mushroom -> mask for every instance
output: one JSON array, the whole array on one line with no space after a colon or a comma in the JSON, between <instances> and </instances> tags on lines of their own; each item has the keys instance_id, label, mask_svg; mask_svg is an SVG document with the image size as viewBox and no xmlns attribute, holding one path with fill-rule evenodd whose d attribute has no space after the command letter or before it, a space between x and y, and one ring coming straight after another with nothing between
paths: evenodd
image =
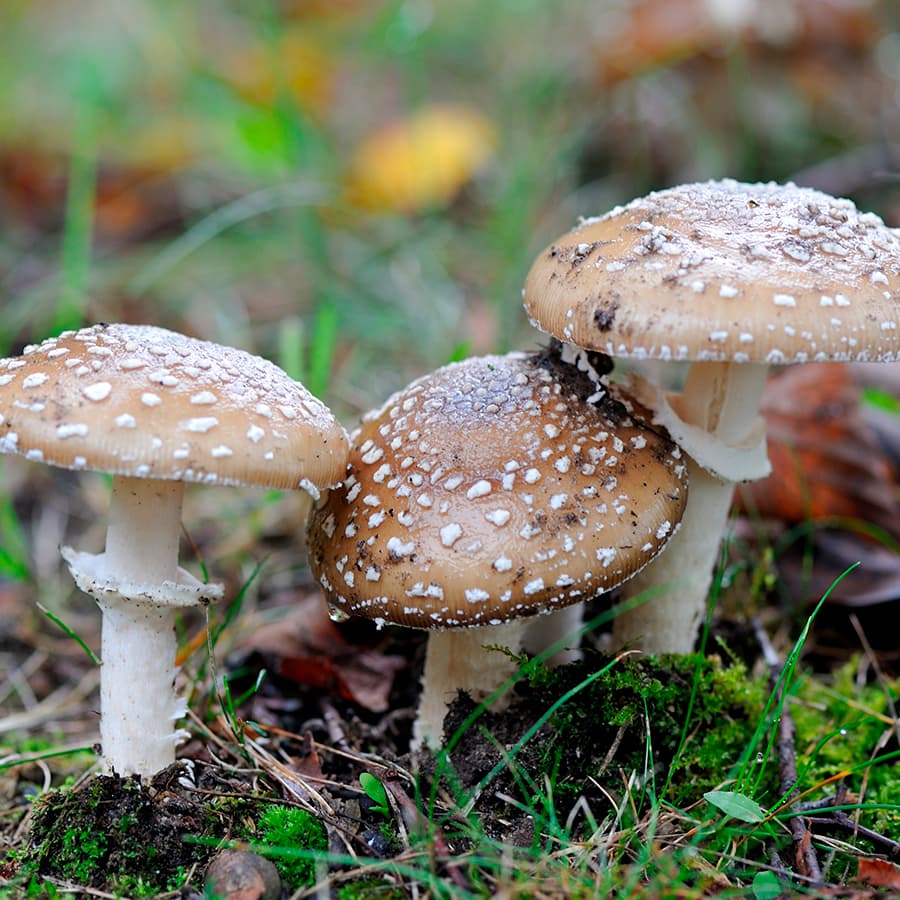
<instances>
[{"instance_id":1,"label":"mushroom","mask_svg":"<svg viewBox=\"0 0 900 900\"><path fill-rule=\"evenodd\" d=\"M513 674L527 617L579 603L628 579L660 551L675 531L685 503L685 474L680 452L670 441L632 418L620 400L547 352L473 358L447 366L412 383L366 417L352 435L349 476L314 510L308 534L311 567L335 610L388 623L430 629L423 688L414 735L416 742L439 743L448 703L461 688L481 701ZM508 645L512 654L484 653L484 645Z\"/></svg>"},{"instance_id":2,"label":"mushroom","mask_svg":"<svg viewBox=\"0 0 900 900\"><path fill-rule=\"evenodd\" d=\"M769 366L824 360L890 361L900 356L900 237L872 213L860 213L852 202L790 184L745 184L727 180L680 186L648 195L599 218L587 219L547 248L534 263L526 280L524 303L535 325L573 346L637 360L692 360L682 392L669 393L635 377L640 399L655 411L654 419L689 453L690 500L680 532L663 558L627 587L631 595L655 586L655 598L617 619L616 638L654 652L687 652L692 648L710 584L735 482L761 478L769 472L764 428L757 409Z\"/></svg>"},{"instance_id":3,"label":"mushroom","mask_svg":"<svg viewBox=\"0 0 900 900\"><path fill-rule=\"evenodd\" d=\"M185 733L173 730L173 721L185 712L174 691L176 642L174 626L177 609L218 600L223 587L202 583L177 565L184 483L302 488L314 496L341 478L347 455L347 438L326 407L272 363L244 352L149 326L96 325L27 347L21 357L0 360L0 451L71 469L111 472L113 480L105 553L93 554L61 549L77 585L96 599L102 612L101 739L105 769L121 774L151 775L174 761L176 743Z\"/></svg>"}]
</instances>

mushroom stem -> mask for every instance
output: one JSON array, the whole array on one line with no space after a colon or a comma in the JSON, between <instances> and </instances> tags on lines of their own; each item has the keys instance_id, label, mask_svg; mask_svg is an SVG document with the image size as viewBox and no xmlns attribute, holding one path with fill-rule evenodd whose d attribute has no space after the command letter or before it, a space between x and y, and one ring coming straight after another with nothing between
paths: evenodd
<instances>
[{"instance_id":1,"label":"mushroom stem","mask_svg":"<svg viewBox=\"0 0 900 900\"><path fill-rule=\"evenodd\" d=\"M422 678L423 689L414 726L413 748L441 745L443 737L443 723L450 704L459 690L465 691L476 701L484 700L515 672L518 667L514 655L519 653L527 623L524 619L493 626L432 631L429 635L424 672ZM507 704L509 697L503 696L493 703L491 708L500 709ZM509 648L510 653L484 648L496 646Z\"/></svg>"},{"instance_id":2,"label":"mushroom stem","mask_svg":"<svg viewBox=\"0 0 900 900\"><path fill-rule=\"evenodd\" d=\"M546 659L545 664L552 667L574 663L583 657L580 649L581 637L580 630L583 624L583 604L573 604L548 614L534 617L527 621L527 629L522 644L529 654L537 656L566 640L565 646L561 646Z\"/></svg>"},{"instance_id":3,"label":"mushroom stem","mask_svg":"<svg viewBox=\"0 0 900 900\"><path fill-rule=\"evenodd\" d=\"M101 660L101 742L105 769L124 775L135 773L149 776L174 762L176 746L182 734L173 729L173 721L184 713L183 704L176 700L174 679L177 644L175 630L176 609L153 597L154 589L165 581L177 581L177 562L184 483L117 476L113 481L107 536L102 568L131 594L142 585L150 587L147 599L110 592L97 599L102 613Z\"/></svg>"},{"instance_id":4,"label":"mushroom stem","mask_svg":"<svg viewBox=\"0 0 900 900\"><path fill-rule=\"evenodd\" d=\"M648 601L619 615L614 623L614 642L619 646L630 645L651 653L687 653L692 650L715 570L721 538L728 517L736 480L764 476L767 465L763 430L757 413L767 373L765 364L693 363L682 394L670 397L664 412L657 409L654 421L665 426L673 438L688 452L688 501L680 528L660 555L625 585L624 600L652 591ZM744 453L740 461L733 464L730 458L738 447Z\"/></svg>"},{"instance_id":5,"label":"mushroom stem","mask_svg":"<svg viewBox=\"0 0 900 900\"><path fill-rule=\"evenodd\" d=\"M105 564L107 571L124 581L153 584L177 580L178 556L184 483L179 481L153 480L143 478L116 476L113 480L106 539Z\"/></svg>"},{"instance_id":6,"label":"mushroom stem","mask_svg":"<svg viewBox=\"0 0 900 900\"><path fill-rule=\"evenodd\" d=\"M174 681L176 648L175 609L148 601L123 599L117 603L105 598L97 602L102 612L101 669L101 715L100 730L104 769L123 775L138 774L147 777L174 763L176 747L184 733L173 728L173 721L184 713L184 705L176 700Z\"/></svg>"},{"instance_id":7,"label":"mushroom stem","mask_svg":"<svg viewBox=\"0 0 900 900\"><path fill-rule=\"evenodd\" d=\"M60 549L78 586L96 600L102 612L101 724L100 728L104 767L120 774L152 775L174 762L176 745L184 733L173 728L173 721L184 714L184 704L176 699L174 688L176 648L175 621L177 608L202 604L221 597L222 586L202 583L176 565L183 489L182 482L123 477L114 478L106 550L99 554L77 552L67 546Z\"/></svg>"},{"instance_id":8,"label":"mushroom stem","mask_svg":"<svg viewBox=\"0 0 900 900\"><path fill-rule=\"evenodd\" d=\"M727 520L734 483L719 481L688 456L689 492L688 501L679 530L671 539L663 552L624 586L623 599L635 598L647 592L647 599L639 605L622 613L614 620L614 645L636 647L648 653L687 653L691 651L706 605L707 594L716 564L722 523Z\"/></svg>"}]
</instances>

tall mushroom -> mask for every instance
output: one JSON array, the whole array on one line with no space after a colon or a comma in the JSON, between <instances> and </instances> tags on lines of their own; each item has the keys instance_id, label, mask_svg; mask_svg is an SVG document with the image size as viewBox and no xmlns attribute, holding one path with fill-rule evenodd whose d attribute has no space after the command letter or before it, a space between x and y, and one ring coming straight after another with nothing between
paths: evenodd
<instances>
[{"instance_id":1,"label":"tall mushroom","mask_svg":"<svg viewBox=\"0 0 900 900\"><path fill-rule=\"evenodd\" d=\"M62 553L78 586L96 599L102 611L101 740L105 769L122 774L151 775L172 762L181 733L172 726L185 710L175 697L175 610L220 598L222 586L203 584L177 565L184 482L305 489L315 496L342 476L347 456L347 438L326 407L272 363L247 353L149 326L96 325L27 347L21 357L0 360L0 452L22 454L28 459L72 469L108 472L114 474L105 553L92 554L63 547Z\"/></svg>"},{"instance_id":2,"label":"tall mushroom","mask_svg":"<svg viewBox=\"0 0 900 900\"><path fill-rule=\"evenodd\" d=\"M691 650L706 599L735 482L759 478L768 473L764 428L757 410L768 366L826 360L888 361L900 357L900 236L873 214L859 212L852 202L789 184L744 184L728 180L680 186L648 195L598 218L587 219L547 248L532 265L524 291L524 303L535 325L573 346L637 360L685 360L693 362L681 393L668 393L645 382L638 392L660 423L690 456L690 499L680 533L665 556L628 585L631 595L655 585L657 598L618 618L617 637L652 652L686 652Z\"/></svg>"},{"instance_id":3,"label":"tall mushroom","mask_svg":"<svg viewBox=\"0 0 900 900\"><path fill-rule=\"evenodd\" d=\"M679 451L664 437L633 419L620 401L549 352L473 358L443 368L416 381L366 418L351 436L350 474L340 488L331 491L314 512L308 534L311 565L333 606L347 613L411 627L431 629L416 731L417 741L439 742L447 705L459 688L482 700L511 675L515 664L505 655L484 653L484 644L506 645L516 654L527 617L576 604L627 580L661 550L677 527L685 502L685 475Z\"/></svg>"}]
</instances>

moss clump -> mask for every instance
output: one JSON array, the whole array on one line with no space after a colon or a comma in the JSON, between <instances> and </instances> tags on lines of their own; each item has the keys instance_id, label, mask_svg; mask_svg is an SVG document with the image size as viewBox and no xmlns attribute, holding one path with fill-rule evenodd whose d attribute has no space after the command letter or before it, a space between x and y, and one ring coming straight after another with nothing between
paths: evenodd
<instances>
[{"instance_id":1,"label":"moss clump","mask_svg":"<svg viewBox=\"0 0 900 900\"><path fill-rule=\"evenodd\" d=\"M719 785L741 761L741 755L752 741L763 712L768 691L764 680L750 678L742 663L723 664L719 658L695 655L664 657L631 657L615 661L591 654L583 662L553 670L539 669L530 682L539 703L549 706L570 691L575 691L550 719L551 734L544 746L545 771L578 773L566 779L573 795L582 789L582 778L591 775L613 745L619 746L608 768L619 786L618 769L670 779L668 799L677 804L694 800L704 791ZM687 721L686 740L678 752ZM557 781L556 790L565 789L567 784ZM647 757L648 743L653 755Z\"/></svg>"},{"instance_id":2,"label":"moss clump","mask_svg":"<svg viewBox=\"0 0 900 900\"><path fill-rule=\"evenodd\" d=\"M423 776L444 778L448 790L461 796L470 789L479 791L480 825L489 836L524 847L538 847L560 822L566 822L583 798L596 820L612 809L613 798L621 797L624 777L637 774L635 800L640 808L642 791L648 800L663 793L670 804L687 806L737 773L749 753L757 754L754 742L769 694L765 680L751 677L741 663L728 664L715 657L630 657L615 660L590 652L582 662L553 669L535 668L507 711L483 710L463 693L452 703L445 724L445 733L451 736L450 765L423 771ZM756 799L776 784L775 766L767 765L753 776ZM485 778L490 778L490 791L483 790ZM514 798L515 810L504 796Z\"/></svg>"},{"instance_id":3,"label":"moss clump","mask_svg":"<svg viewBox=\"0 0 900 900\"><path fill-rule=\"evenodd\" d=\"M256 837L256 849L275 863L283 880L291 887L295 889L311 885L315 882L316 862L314 856L294 855L284 851L301 851L312 854L325 853L328 848L327 832L323 824L307 811L294 807L275 805L267 808L259 819Z\"/></svg>"},{"instance_id":4,"label":"moss clump","mask_svg":"<svg viewBox=\"0 0 900 900\"><path fill-rule=\"evenodd\" d=\"M233 821L256 816L259 802L250 796L222 822L223 812L213 811L208 797L182 787L177 780L184 772L178 764L156 775L149 784L136 779L101 775L74 791L56 791L43 795L36 804L28 846L21 859L21 871L40 877L50 876L83 886L131 896L149 896L181 887L188 871L202 868L214 851L217 838L234 830Z\"/></svg>"}]
</instances>

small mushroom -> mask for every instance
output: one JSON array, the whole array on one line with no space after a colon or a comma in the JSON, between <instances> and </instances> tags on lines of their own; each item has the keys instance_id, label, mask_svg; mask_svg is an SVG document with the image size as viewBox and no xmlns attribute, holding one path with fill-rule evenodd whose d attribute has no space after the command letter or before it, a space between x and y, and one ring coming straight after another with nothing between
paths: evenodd
<instances>
[{"instance_id":1,"label":"small mushroom","mask_svg":"<svg viewBox=\"0 0 900 900\"><path fill-rule=\"evenodd\" d=\"M308 533L311 566L331 605L342 612L431 631L415 736L418 742L439 743L447 705L459 688L482 700L514 672L515 664L506 654L484 652L483 645L504 645L517 654L528 616L556 611L619 585L657 555L675 531L685 503L685 469L675 444L634 420L620 400L547 352L473 358L445 367L412 383L368 416L351 436L350 475L315 509Z\"/></svg>"},{"instance_id":2,"label":"small mushroom","mask_svg":"<svg viewBox=\"0 0 900 900\"><path fill-rule=\"evenodd\" d=\"M900 357L900 236L873 214L859 212L852 202L789 184L744 184L729 180L680 186L648 195L599 218L587 219L547 248L535 262L527 278L523 300L535 326L574 346L634 360L692 361L683 391L674 395L634 378L638 395L690 457L690 502L679 534L664 557L628 586L632 595L655 586L654 599L617 619L616 634L621 642L636 644L651 652L689 652L702 615L735 482L761 478L769 472L763 424L757 410L769 366L828 360L889 361Z\"/></svg>"},{"instance_id":3,"label":"small mushroom","mask_svg":"<svg viewBox=\"0 0 900 900\"><path fill-rule=\"evenodd\" d=\"M315 496L342 476L347 454L346 435L323 405L272 363L246 353L150 326L96 325L27 347L21 357L0 360L0 452L23 454L27 459L72 469L102 471L114 475L105 552L96 554L61 549L77 585L96 599L102 611L101 740L105 769L122 774L150 775L174 761L175 746L183 734L171 725L185 711L174 695L176 609L218 600L222 586L202 583L177 565L184 482L303 489Z\"/></svg>"}]
</instances>

